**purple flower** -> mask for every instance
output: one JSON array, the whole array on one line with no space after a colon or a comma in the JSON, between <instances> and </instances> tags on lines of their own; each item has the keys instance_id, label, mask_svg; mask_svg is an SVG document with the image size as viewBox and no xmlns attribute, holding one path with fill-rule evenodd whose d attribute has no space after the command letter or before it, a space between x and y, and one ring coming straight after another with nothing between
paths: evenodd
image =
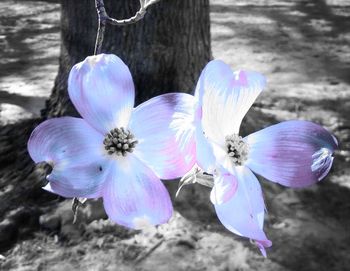
<instances>
[{"instance_id":1,"label":"purple flower","mask_svg":"<svg viewBox=\"0 0 350 271\"><path fill-rule=\"evenodd\" d=\"M49 183L46 189L63 197L79 197L92 198L103 197L104 207L110 219L119 224L132 228L139 228L145 223L155 225L167 222L172 214L172 206L168 193L160 179L171 179L180 177L192 167L195 161L194 152L195 145L182 143L188 140L183 135L186 130L186 121L193 107L193 96L187 94L173 93L158 96L134 108L134 85L129 69L116 55L100 55L87 57L84 61L75 65L70 72L68 84L69 96L82 118L65 117L50 119L42 123L33 131L28 143L29 154L36 163L44 161L52 165L53 170L47 177Z\"/></svg>"},{"instance_id":2,"label":"purple flower","mask_svg":"<svg viewBox=\"0 0 350 271\"><path fill-rule=\"evenodd\" d=\"M205 171L214 175L214 185L210 197L220 220L227 229L236 234L255 240L262 253L266 256L265 248L273 245L263 232L264 214L265 208L262 191L259 183L252 171L272 181L288 187L306 187L319 181L325 177L331 168L333 159L332 155L337 146L337 141L327 130L320 126L308 121L287 121L269 127L243 138L238 135L241 121L265 85L265 78L260 74L254 72L242 71L232 72L229 66L221 61L214 60L207 65L200 76L195 93L196 104L194 117L197 159L197 164Z\"/></svg>"}]
</instances>

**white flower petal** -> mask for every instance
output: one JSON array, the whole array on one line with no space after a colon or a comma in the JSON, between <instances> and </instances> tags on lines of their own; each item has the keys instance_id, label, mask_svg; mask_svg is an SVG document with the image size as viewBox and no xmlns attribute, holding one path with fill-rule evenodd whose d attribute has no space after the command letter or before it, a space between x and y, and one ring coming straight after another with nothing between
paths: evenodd
<instances>
[{"instance_id":1,"label":"white flower petal","mask_svg":"<svg viewBox=\"0 0 350 271\"><path fill-rule=\"evenodd\" d=\"M119 127L127 127L134 103L134 84L130 72L128 68L119 57L111 54L101 54L94 56L89 56L83 61L77 64L71 69L68 82L68 90L70 98L77 110L88 123L103 134L107 133L112 129Z\"/></svg>"},{"instance_id":2,"label":"white flower petal","mask_svg":"<svg viewBox=\"0 0 350 271\"><path fill-rule=\"evenodd\" d=\"M107 178L107 183L103 193L103 199L106 212L111 220L121 225L131 228L138 229L148 225L156 225L166 223L170 218L172 214L172 206L169 195L165 187L156 175L145 165L132 154L129 154L115 162L115 164L111 169L109 176Z\"/></svg>"},{"instance_id":3,"label":"white flower petal","mask_svg":"<svg viewBox=\"0 0 350 271\"><path fill-rule=\"evenodd\" d=\"M249 168L245 167L237 167L236 170L238 183L237 190L233 196L226 202L221 204L214 204L218 216L223 225L229 230L234 233L241 236L256 240L259 244L263 244L267 247L271 246L272 243L267 238L263 230L264 216L265 207L261 189L259 182Z\"/></svg>"},{"instance_id":4,"label":"white flower petal","mask_svg":"<svg viewBox=\"0 0 350 271\"><path fill-rule=\"evenodd\" d=\"M133 111L129 126L131 131L139 142L135 147L134 154L152 169L160 179L174 179L182 176L192 168L195 162L195 141L193 121L193 110L194 96L183 93L170 93L155 97L140 105Z\"/></svg>"},{"instance_id":5,"label":"white flower petal","mask_svg":"<svg viewBox=\"0 0 350 271\"><path fill-rule=\"evenodd\" d=\"M216 174L214 177L214 186L210 194L210 199L213 204L222 204L228 202L235 193L237 189L238 183L238 182L235 176L231 174L227 173L224 173L220 174Z\"/></svg>"},{"instance_id":6,"label":"white flower petal","mask_svg":"<svg viewBox=\"0 0 350 271\"><path fill-rule=\"evenodd\" d=\"M229 66L223 62L218 60L213 60L207 64L198 81L195 94L198 106L201 106L201 115L203 130L206 136L216 143L220 144L224 143L225 136L234 134L238 134L240 125L243 118L257 97L263 89L265 85L265 79L260 73L245 71L239 71L233 72Z\"/></svg>"},{"instance_id":7,"label":"white flower petal","mask_svg":"<svg viewBox=\"0 0 350 271\"><path fill-rule=\"evenodd\" d=\"M66 197L97 197L103 186L105 179L105 173L108 167L108 161L103 158L103 136L97 131L87 124L83 119L70 117L48 119L36 127L32 133L28 142L28 151L32 159L37 163L44 161L50 164L53 168L52 172L47 178L51 184L43 189L60 195Z\"/></svg>"}]
</instances>

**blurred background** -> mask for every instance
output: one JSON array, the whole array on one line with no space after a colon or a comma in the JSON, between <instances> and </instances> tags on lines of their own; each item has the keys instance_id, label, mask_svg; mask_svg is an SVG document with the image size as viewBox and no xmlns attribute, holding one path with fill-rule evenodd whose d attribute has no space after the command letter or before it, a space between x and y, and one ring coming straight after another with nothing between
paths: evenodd
<instances>
[{"instance_id":1,"label":"blurred background","mask_svg":"<svg viewBox=\"0 0 350 271\"><path fill-rule=\"evenodd\" d=\"M249 240L234 235L223 228L218 221L209 200L209 189L197 185L185 186L179 197L173 197L177 187L177 180L165 182L173 198L175 207L174 215L169 223L147 231L129 230L107 221L101 202L91 200L79 208L77 223L73 224L72 202L42 190L49 169L45 164L34 166L26 150L26 143L33 128L46 118L77 114L67 98L67 76L71 66L92 54L97 27L94 0L58 1L1 0L0 5L0 270L255 270L349 270L350 262L350 11L350 0L163 0L151 7L143 20L134 25L119 27L108 26L102 52L118 54L130 67L137 89L136 104L164 92L179 90L192 93L201 70L211 58L222 59L234 69L248 69L263 73L268 81L267 89L258 99L243 122L243 133L249 133L284 120L297 119L309 120L324 126L336 135L341 147L335 154L334 166L326 179L310 188L294 190L270 183L260 178L267 206L265 231L273 243L266 260ZM110 16L127 19L137 11L139 1L104 0Z\"/></svg>"}]
</instances>

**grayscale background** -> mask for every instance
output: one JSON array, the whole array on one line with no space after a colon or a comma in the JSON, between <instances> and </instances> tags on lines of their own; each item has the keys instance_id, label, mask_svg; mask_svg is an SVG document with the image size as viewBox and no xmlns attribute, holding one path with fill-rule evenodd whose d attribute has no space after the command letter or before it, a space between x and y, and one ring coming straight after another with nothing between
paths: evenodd
<instances>
[{"instance_id":1,"label":"grayscale background","mask_svg":"<svg viewBox=\"0 0 350 271\"><path fill-rule=\"evenodd\" d=\"M175 211L170 222L153 230L141 232L126 229L112 223L107 219L100 201L90 201L78 210L78 223L72 224L71 202L40 189L49 169L44 165L35 166L28 156L25 146L31 131L46 116L70 115L70 110L52 109L54 102L44 104L51 94L58 71L60 50L67 50L66 46L61 47L60 1L0 0L0 270L168 270L206 270L210 271L259 270L344 271L350 269L350 91L350 0L210 0L211 51L214 58L222 59L236 69L248 69L262 72L269 82L266 91L260 96L243 124L246 130L250 132L284 120L297 119L309 120L324 126L337 136L341 148L336 152L334 165L328 177L320 183L306 189L293 190L261 180L268 211L265 223L265 231L273 243L266 259L261 256L257 248L246 239L238 237L224 229L218 221L209 200L209 189L196 185L184 188L179 198L174 199ZM151 12L166 12L168 0L153 6ZM177 181L167 181L167 185L172 196L177 187ZM128 5L130 1L104 1ZM93 47L93 37L86 42ZM138 70L136 63L131 72ZM86 56L93 53L86 49Z\"/></svg>"}]
</instances>

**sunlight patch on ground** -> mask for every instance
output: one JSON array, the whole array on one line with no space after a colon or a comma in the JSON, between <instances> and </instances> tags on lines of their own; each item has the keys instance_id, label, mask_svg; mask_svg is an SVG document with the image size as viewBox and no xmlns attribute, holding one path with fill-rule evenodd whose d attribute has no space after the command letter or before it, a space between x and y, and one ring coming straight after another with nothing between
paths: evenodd
<instances>
[{"instance_id":1,"label":"sunlight patch on ground","mask_svg":"<svg viewBox=\"0 0 350 271\"><path fill-rule=\"evenodd\" d=\"M58 69L58 63L60 35L59 32L60 7L58 3L52 3L33 1L12 1L6 0L0 2L0 18L7 18L4 20L0 20L0 63L1 67L0 72L0 124L2 125L34 117L40 116L40 110L45 106L45 100L50 94Z\"/></svg>"},{"instance_id":2,"label":"sunlight patch on ground","mask_svg":"<svg viewBox=\"0 0 350 271\"><path fill-rule=\"evenodd\" d=\"M33 114L25 110L21 107L16 105L3 103L0 103L0 125L3 125L10 124L18 122L19 119L23 120L24 119L29 119L35 117Z\"/></svg>"}]
</instances>

